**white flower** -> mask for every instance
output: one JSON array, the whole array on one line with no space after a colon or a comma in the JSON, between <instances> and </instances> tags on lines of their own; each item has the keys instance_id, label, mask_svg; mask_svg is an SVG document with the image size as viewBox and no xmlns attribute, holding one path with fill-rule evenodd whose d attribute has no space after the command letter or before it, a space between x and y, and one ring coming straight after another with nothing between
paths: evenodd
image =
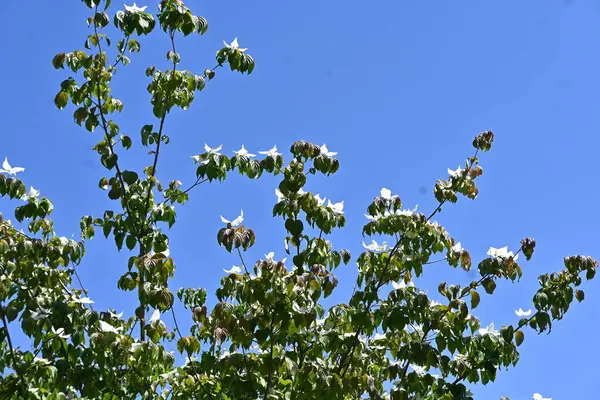
<instances>
[{"instance_id":1,"label":"white flower","mask_svg":"<svg viewBox=\"0 0 600 400\"><path fill-rule=\"evenodd\" d=\"M321 198L320 195L321 194L317 194L313 196L314 198L317 202L318 206L323 206L326 200L326 196L325 198Z\"/></svg>"},{"instance_id":2,"label":"white flower","mask_svg":"<svg viewBox=\"0 0 600 400\"><path fill-rule=\"evenodd\" d=\"M160 321L160 310L156 309L155 309L152 314L149 320L149 323L152 323L156 321Z\"/></svg>"},{"instance_id":3,"label":"white flower","mask_svg":"<svg viewBox=\"0 0 600 400\"><path fill-rule=\"evenodd\" d=\"M323 144L320 148L320 154L328 157L332 157L338 154L337 152L330 152L327 147L326 144Z\"/></svg>"},{"instance_id":4,"label":"white flower","mask_svg":"<svg viewBox=\"0 0 600 400\"><path fill-rule=\"evenodd\" d=\"M552 400L552 398L545 398L539 393L534 393L533 396L533 400Z\"/></svg>"},{"instance_id":5,"label":"white flower","mask_svg":"<svg viewBox=\"0 0 600 400\"><path fill-rule=\"evenodd\" d=\"M132 352L136 352L138 349L142 347L142 343L132 343L130 347L130 351Z\"/></svg>"},{"instance_id":6,"label":"white flower","mask_svg":"<svg viewBox=\"0 0 600 400\"><path fill-rule=\"evenodd\" d=\"M109 324L104 321L100 320L99 323L99 327L100 331L108 333L113 333L117 334L119 333L119 329L118 329L113 326Z\"/></svg>"},{"instance_id":7,"label":"white flower","mask_svg":"<svg viewBox=\"0 0 600 400\"><path fill-rule=\"evenodd\" d=\"M60 328L56 330L52 327L51 331L59 337L63 339L67 339L71 336L70 335L65 333L64 328Z\"/></svg>"},{"instance_id":8,"label":"white flower","mask_svg":"<svg viewBox=\"0 0 600 400\"><path fill-rule=\"evenodd\" d=\"M240 267L234 265L230 270L227 270L223 269L225 273L230 275L231 274L241 274L242 270Z\"/></svg>"},{"instance_id":9,"label":"white flower","mask_svg":"<svg viewBox=\"0 0 600 400\"><path fill-rule=\"evenodd\" d=\"M526 311L525 311L521 308L517 309L519 310L515 310L515 314L520 317L527 317L531 315L533 310L529 309Z\"/></svg>"},{"instance_id":10,"label":"white flower","mask_svg":"<svg viewBox=\"0 0 600 400\"><path fill-rule=\"evenodd\" d=\"M392 195L392 194L391 190L386 188L382 188L380 192L381 197L385 199L390 200L394 199L398 197L398 195Z\"/></svg>"},{"instance_id":11,"label":"white flower","mask_svg":"<svg viewBox=\"0 0 600 400\"><path fill-rule=\"evenodd\" d=\"M47 318L50 314L50 311L46 309L41 308L41 309L35 311L31 311L31 318L37 321L43 319Z\"/></svg>"},{"instance_id":12,"label":"white flower","mask_svg":"<svg viewBox=\"0 0 600 400\"><path fill-rule=\"evenodd\" d=\"M280 155L282 154L278 152L277 146L274 146L274 147L266 151L259 151L259 154L264 155L275 158Z\"/></svg>"},{"instance_id":13,"label":"white flower","mask_svg":"<svg viewBox=\"0 0 600 400\"><path fill-rule=\"evenodd\" d=\"M44 358L41 358L36 356L33 360L34 363L39 363L47 365L51 364L50 361Z\"/></svg>"},{"instance_id":14,"label":"white flower","mask_svg":"<svg viewBox=\"0 0 600 400\"><path fill-rule=\"evenodd\" d=\"M239 216L232 221L230 221L226 219L222 216L220 216L222 222L226 224L231 224L232 227L236 227L240 225L243 221L244 220L243 215L243 210L241 210L241 212Z\"/></svg>"},{"instance_id":15,"label":"white flower","mask_svg":"<svg viewBox=\"0 0 600 400\"><path fill-rule=\"evenodd\" d=\"M275 191L275 195L277 196L278 202L280 202L286 198L278 188L276 188Z\"/></svg>"},{"instance_id":16,"label":"white flower","mask_svg":"<svg viewBox=\"0 0 600 400\"><path fill-rule=\"evenodd\" d=\"M75 303L84 304L94 304L94 301L93 301L87 297L80 298L73 296L72 299Z\"/></svg>"},{"instance_id":17,"label":"white flower","mask_svg":"<svg viewBox=\"0 0 600 400\"><path fill-rule=\"evenodd\" d=\"M274 252L269 252L269 253L265 255L266 261L273 261L275 254Z\"/></svg>"},{"instance_id":18,"label":"white flower","mask_svg":"<svg viewBox=\"0 0 600 400\"><path fill-rule=\"evenodd\" d=\"M418 206L417 204L414 209L398 210L395 211L395 215L410 216L416 215L415 214L417 210Z\"/></svg>"},{"instance_id":19,"label":"white flower","mask_svg":"<svg viewBox=\"0 0 600 400\"><path fill-rule=\"evenodd\" d=\"M415 373L420 376L424 376L427 372L426 373L426 368L424 367L412 364L409 364L410 368L414 370Z\"/></svg>"},{"instance_id":20,"label":"white flower","mask_svg":"<svg viewBox=\"0 0 600 400\"><path fill-rule=\"evenodd\" d=\"M109 315L112 317L110 318L121 319L124 313L125 312L122 312L118 314L116 314L111 311L109 311Z\"/></svg>"},{"instance_id":21,"label":"white flower","mask_svg":"<svg viewBox=\"0 0 600 400\"><path fill-rule=\"evenodd\" d=\"M134 13L143 12L146 10L147 6L139 7L137 6L135 2L134 1L133 6L127 6L125 3L125 9L127 12Z\"/></svg>"},{"instance_id":22,"label":"white flower","mask_svg":"<svg viewBox=\"0 0 600 400\"><path fill-rule=\"evenodd\" d=\"M414 287L414 283L411 281L410 280L407 284L404 280L400 280L400 282L392 282L392 285L395 290L402 289L403 289L407 287Z\"/></svg>"},{"instance_id":23,"label":"white flower","mask_svg":"<svg viewBox=\"0 0 600 400\"><path fill-rule=\"evenodd\" d=\"M214 148L212 148L205 143L205 144L204 148L206 153L211 154L220 155L219 151L222 150L223 145L220 145Z\"/></svg>"},{"instance_id":24,"label":"white flower","mask_svg":"<svg viewBox=\"0 0 600 400\"><path fill-rule=\"evenodd\" d=\"M486 335L498 336L499 333L495 328L493 321L488 327L484 328L480 328L478 332L479 332L479 334L483 336Z\"/></svg>"},{"instance_id":25,"label":"white flower","mask_svg":"<svg viewBox=\"0 0 600 400\"><path fill-rule=\"evenodd\" d=\"M514 255L513 251L508 251L508 246L506 246L502 248L496 248L492 247L488 250L487 255L497 258L507 259L512 257L515 262L518 258L518 255Z\"/></svg>"},{"instance_id":26,"label":"white flower","mask_svg":"<svg viewBox=\"0 0 600 400\"><path fill-rule=\"evenodd\" d=\"M237 151L234 151L234 153L238 156L242 156L247 157L249 158L254 157L257 155L248 152L247 149L246 150L243 144L241 148L241 149Z\"/></svg>"},{"instance_id":27,"label":"white flower","mask_svg":"<svg viewBox=\"0 0 600 400\"><path fill-rule=\"evenodd\" d=\"M366 218L372 221L376 221L382 217L379 215L373 216L368 214L364 214Z\"/></svg>"},{"instance_id":28,"label":"white flower","mask_svg":"<svg viewBox=\"0 0 600 400\"><path fill-rule=\"evenodd\" d=\"M461 252L463 249L461 243L462 242L459 242L452 246L451 251L456 252Z\"/></svg>"},{"instance_id":29,"label":"white flower","mask_svg":"<svg viewBox=\"0 0 600 400\"><path fill-rule=\"evenodd\" d=\"M432 308L436 306L441 305L441 303L434 300L431 300L430 303L430 308Z\"/></svg>"},{"instance_id":30,"label":"white flower","mask_svg":"<svg viewBox=\"0 0 600 400\"><path fill-rule=\"evenodd\" d=\"M335 214L343 214L344 202L344 201L336 203L335 204L328 200L327 207L331 208Z\"/></svg>"},{"instance_id":31,"label":"white flower","mask_svg":"<svg viewBox=\"0 0 600 400\"><path fill-rule=\"evenodd\" d=\"M223 42L226 48L233 50L237 50L242 53L246 51L248 49L246 48L240 48L239 45L237 38L237 37L229 44L223 40Z\"/></svg>"},{"instance_id":32,"label":"white flower","mask_svg":"<svg viewBox=\"0 0 600 400\"><path fill-rule=\"evenodd\" d=\"M456 170L454 170L448 169L448 174L452 177L461 177L464 170L459 166Z\"/></svg>"},{"instance_id":33,"label":"white flower","mask_svg":"<svg viewBox=\"0 0 600 400\"><path fill-rule=\"evenodd\" d=\"M24 171L25 169L21 167L12 167L9 163L7 158L6 157L4 161L2 164L2 169L0 169L0 173L6 173L10 175L16 175L16 174Z\"/></svg>"},{"instance_id":34,"label":"white flower","mask_svg":"<svg viewBox=\"0 0 600 400\"><path fill-rule=\"evenodd\" d=\"M377 333L370 339L373 340L379 340L384 339L386 338L386 334Z\"/></svg>"},{"instance_id":35,"label":"white flower","mask_svg":"<svg viewBox=\"0 0 600 400\"><path fill-rule=\"evenodd\" d=\"M383 242L380 246L375 240L372 240L372 243L369 245L367 245L363 242L362 244L365 249L375 252L376 251L384 251L388 249L387 242Z\"/></svg>"},{"instance_id":36,"label":"white flower","mask_svg":"<svg viewBox=\"0 0 600 400\"><path fill-rule=\"evenodd\" d=\"M27 194L23 195L21 198L21 200L26 201L29 199L36 199L39 197L40 191L36 189L32 186L29 190Z\"/></svg>"}]
</instances>

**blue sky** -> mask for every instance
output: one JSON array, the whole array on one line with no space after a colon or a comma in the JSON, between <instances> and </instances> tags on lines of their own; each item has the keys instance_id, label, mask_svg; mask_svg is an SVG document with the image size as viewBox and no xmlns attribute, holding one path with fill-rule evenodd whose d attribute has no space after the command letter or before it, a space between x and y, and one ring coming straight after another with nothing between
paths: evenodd
<instances>
[{"instance_id":1,"label":"blue sky","mask_svg":"<svg viewBox=\"0 0 600 400\"><path fill-rule=\"evenodd\" d=\"M600 220L597 202L600 90L600 3L590 0L453 2L413 0L365 2L335 0L294 2L190 1L186 3L210 21L207 35L177 41L183 67L200 72L214 65L214 54L224 39L231 41L236 35L257 61L256 71L248 77L221 70L188 112L173 112L165 128L172 141L161 155L158 177L165 182L175 178L191 184L195 170L188 156L202 151L203 144L222 145L229 154L243 143L250 151L265 150L275 144L286 151L295 139L314 141L340 153L341 170L331 178L311 180L307 188L338 201L345 200L348 226L331 237L335 245L360 253L364 209L383 186L400 195L406 205L430 212L435 206L432 185L471 154L472 136L489 128L496 132L495 148L481 159L484 170L478 199L446 207L438 219L479 261L490 246L518 248L519 239L531 235L539 241L533 261L524 265L525 276L518 285L501 283L494 297L483 297L477 314L486 325L493 318L497 325L517 322L513 309L529 308L539 273L561 269L563 256L581 253L599 257L597 230ZM0 155L27 169L20 177L54 201L56 233L67 236L78 233L79 218L115 206L96 187L104 172L90 146L100 139L73 124L70 109L58 112L52 101L66 72L54 72L50 62L55 53L82 48L87 31L87 9L77 1L41 2L25 10L17 1L4 4L0 69L2 124ZM196 188L188 205L178 209L178 222L170 233L172 254L179 268L171 286L204 286L213 294L223 271L239 260L218 247L215 236L221 226L219 214L234 218L243 207L247 225L255 229L259 240L247 257L254 260L271 250L283 257L283 223L270 217L277 180L268 177L255 181L234 177L225 183ZM534 391L555 399L596 399L595 382L600 371L596 360L600 347L594 340L600 296L599 283L585 283L586 301L573 307L565 319L555 325L551 336L526 335L518 368L500 374L494 386L473 388L479 399L530 399ZM132 64L115 77L114 91L125 103L124 115L115 117L124 132L137 139L141 125L153 123L143 70L153 62L164 68L168 42L164 34L142 39L142 54L132 56ZM97 305L132 312L136 295L116 291L116 279L125 271L127 252L116 253L112 244L99 237L88 245L88 256L79 270ZM420 284L434 293L440 278L465 283L473 276L451 274L440 263L428 267ZM332 300L343 303L353 288L354 264L339 270L341 284ZM139 146L120 158L130 168L151 163ZM140 4L155 7L157 0Z\"/></svg>"}]
</instances>

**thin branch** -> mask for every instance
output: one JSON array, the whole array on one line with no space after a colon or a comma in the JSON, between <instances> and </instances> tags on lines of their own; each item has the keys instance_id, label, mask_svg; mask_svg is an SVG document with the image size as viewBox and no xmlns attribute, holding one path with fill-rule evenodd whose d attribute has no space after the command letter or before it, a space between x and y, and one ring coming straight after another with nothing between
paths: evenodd
<instances>
[{"instance_id":1,"label":"thin branch","mask_svg":"<svg viewBox=\"0 0 600 400\"><path fill-rule=\"evenodd\" d=\"M244 268L247 275L249 275L249 271L246 265L242 254L239 248L237 248L238 253L242 264Z\"/></svg>"},{"instance_id":2,"label":"thin branch","mask_svg":"<svg viewBox=\"0 0 600 400\"><path fill-rule=\"evenodd\" d=\"M19 378L21 382L21 390L23 398L27 398L27 392L26 383L17 365L15 353L8 327L8 322L6 316L5 307L0 302L0 311L2 314L2 319L10 352L11 353L12 365L15 372Z\"/></svg>"}]
</instances>

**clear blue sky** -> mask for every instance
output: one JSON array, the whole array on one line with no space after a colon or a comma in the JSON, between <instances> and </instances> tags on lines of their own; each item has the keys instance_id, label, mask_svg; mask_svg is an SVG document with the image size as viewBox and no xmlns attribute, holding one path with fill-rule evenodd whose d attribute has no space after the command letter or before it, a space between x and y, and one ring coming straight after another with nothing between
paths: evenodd
<instances>
[{"instance_id":1,"label":"clear blue sky","mask_svg":"<svg viewBox=\"0 0 600 400\"><path fill-rule=\"evenodd\" d=\"M345 200L348 227L331 237L337 247L351 248L355 257L361 249L361 227L365 208L383 185L401 196L405 204L429 211L435 206L432 185L471 154L471 138L480 131L492 128L497 134L493 151L483 156L479 198L445 208L439 219L478 261L490 246L518 248L519 239L531 235L539 241L533 261L524 265L525 276L519 285L501 283L494 297L484 297L477 314L486 325L494 315L496 325L517 322L513 309L530 307L539 273L561 269L563 256L581 253L599 257L597 228L600 222L597 152L600 142L600 3L591 0L473 1L305 1L301 2L187 1L188 5L209 19L209 32L203 37L177 41L184 67L199 72L214 65L214 52L236 36L257 60L256 72L247 77L221 70L188 112L174 112L166 123L171 142L162 155L158 175L164 182L176 178L191 183L195 169L188 156L202 151L203 144L222 145L229 154L243 143L251 152L277 145L286 151L295 139L314 141L340 153L341 170L332 179L309 182L309 188L336 201ZM77 234L81 215L100 215L105 208L115 206L96 188L103 171L91 147L98 139L72 123L71 110L55 110L52 100L65 73L53 71L50 61L55 53L84 47L87 9L77 1L36 2L25 9L19 2L4 3L0 28L0 70L2 127L0 155L27 169L20 177L54 201L56 230L59 235ZM204 286L213 294L223 271L239 260L218 247L215 236L220 224L219 213L234 218L243 207L248 226L255 228L259 241L247 257L255 259L272 249L283 257L282 222L270 218L277 180L268 177L257 182L235 177L227 182L198 188L183 209L171 234L171 248L178 270L172 286ZM527 335L517 369L499 374L496 385L473 388L478 399L530 399L534 391L557 400L596 399L600 346L594 339L600 301L600 284L585 284L586 301L575 305L564 321L555 325L551 336ZM168 46L165 35L142 39L142 54L132 56L133 63L115 77L115 95L125 102L125 115L116 117L124 132L137 138L142 124L153 123L143 72L153 59L160 67ZM88 245L88 256L79 270L97 305L132 312L136 294L117 292L116 279L125 271L127 252L118 253L100 236ZM441 264L429 265L420 283L433 294L441 277L464 283L472 276L449 274ZM343 302L352 290L355 268L352 264L340 270L341 283L334 300ZM139 146L121 158L126 167L151 163ZM154 8L157 0L138 3Z\"/></svg>"}]
</instances>

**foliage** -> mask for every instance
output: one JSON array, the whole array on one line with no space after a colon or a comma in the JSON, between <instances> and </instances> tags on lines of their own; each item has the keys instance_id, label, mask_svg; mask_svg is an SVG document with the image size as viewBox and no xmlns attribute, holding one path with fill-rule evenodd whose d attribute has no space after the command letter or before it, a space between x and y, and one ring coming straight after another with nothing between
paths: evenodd
<instances>
[{"instance_id":1,"label":"foliage","mask_svg":"<svg viewBox=\"0 0 600 400\"><path fill-rule=\"evenodd\" d=\"M464 384L494 381L499 370L516 366L526 331L550 332L554 321L562 319L574 300L583 301L582 279L593 279L598 263L585 256L565 257L563 271L539 276L539 290L533 295L534 313L520 310L521 319L512 325L482 328L472 313L485 295L492 295L499 280L519 281L523 273L518 255L531 259L536 243L532 238L523 239L516 252L493 248L477 265L478 279L465 286L443 282L437 287L445 303L434 302L411 281L427 272L427 264L443 261L452 267L469 271L473 265L471 254L434 219L446 204L456 202L460 196L476 199L478 192L476 181L483 173L478 156L491 148L495 135L487 130L473 140L474 154L459 168L435 184L434 194L440 205L428 215L403 207L400 197L385 189L368 205L363 235L373 240L357 258L358 278L349 302L325 309L322 302L337 288L336 269L352 260L349 250L336 249L326 236L345 225L343 202L333 203L303 190L310 176L334 174L340 168L336 153L307 142L294 142L287 162L275 147L256 156L242 147L232 158L222 153L220 145L194 157L197 180L186 189L178 179L163 185L156 177L160 153L170 143L163 126L173 108L187 109L223 66L241 73L251 74L256 62L235 40L216 52L217 65L199 74L177 68L182 57L176 50L177 39L207 32L208 20L195 14L179 0L161 0L157 16L134 4L111 14L110 0L83 0L92 13L87 21L91 31L82 50L57 54L51 62L56 69L69 69L73 74L62 81L54 102L59 109L73 108L74 121L90 132L100 131L101 139L94 148L107 174L98 185L116 205L97 216L82 217L80 242L56 236L51 218L53 203L15 177L20 170L6 164L0 174L0 195L21 202L14 211L16 221L26 224L27 233L3 220L0 226L0 311L4 328L0 332L1 398L65 399L70 398L105 399L348 399L367 398L468 400L473 396ZM224 180L234 172L255 180L267 173L281 178L272 215L282 219L287 233L285 241L290 260L276 260L273 253L249 265L243 255L255 242L255 232L243 224L243 215L225 224L217 234L218 245L240 257L241 266L229 269L216 293L217 304L209 311L204 288L182 288L174 292L168 284L175 272L175 262L170 256L168 230L177 222L176 206L185 205L193 188L205 183ZM123 110L123 102L114 97L110 85L114 76L142 47L143 37L161 30L170 38L166 69L150 66L146 72L155 121L142 126L139 141L121 134L113 115ZM113 310L97 310L79 280L76 269L85 255L85 243L99 233L115 242L116 248L132 254L117 285L120 290L135 292L140 303L132 317L124 318ZM117 155L135 145L148 148L151 164L139 171L125 169ZM173 306L176 300L182 303L193 322L190 332L180 332ZM30 339L31 349L15 348L10 333L17 328ZM122 36L114 47L105 29L112 22ZM170 313L174 323L172 329L161 319ZM376 242L386 238L394 245ZM169 351L176 348L181 358Z\"/></svg>"}]
</instances>

